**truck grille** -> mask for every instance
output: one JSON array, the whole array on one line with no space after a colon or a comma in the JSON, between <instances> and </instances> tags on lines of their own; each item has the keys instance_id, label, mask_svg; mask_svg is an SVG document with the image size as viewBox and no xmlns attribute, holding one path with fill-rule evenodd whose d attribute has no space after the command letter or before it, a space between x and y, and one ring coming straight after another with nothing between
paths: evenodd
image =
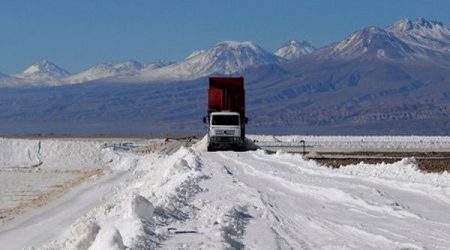
<instances>
[{"instance_id":1,"label":"truck grille","mask_svg":"<svg viewBox=\"0 0 450 250\"><path fill-rule=\"evenodd\" d=\"M233 142L232 138L230 136L229 138L225 137L217 137L217 140L215 141L220 142L224 142L229 143Z\"/></svg>"},{"instance_id":2,"label":"truck grille","mask_svg":"<svg viewBox=\"0 0 450 250\"><path fill-rule=\"evenodd\" d=\"M217 131L216 129L216 135L234 136L235 135L235 131L233 130L222 130L218 129Z\"/></svg>"}]
</instances>

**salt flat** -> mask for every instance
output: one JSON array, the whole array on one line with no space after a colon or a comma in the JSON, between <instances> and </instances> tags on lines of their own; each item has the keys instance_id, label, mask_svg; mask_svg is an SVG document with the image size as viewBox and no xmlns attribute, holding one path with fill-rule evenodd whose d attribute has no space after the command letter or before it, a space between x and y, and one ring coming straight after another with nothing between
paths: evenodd
<instances>
[{"instance_id":1,"label":"salt flat","mask_svg":"<svg viewBox=\"0 0 450 250\"><path fill-rule=\"evenodd\" d=\"M262 150L243 152L205 152L205 140L191 146L175 141L163 143L152 150L138 150L149 146L143 143L131 150L124 150L123 143L113 148L99 142L96 154L86 154L105 163L104 173L72 189L61 197L41 208L24 214L20 223L12 221L0 228L0 244L11 249L33 247L37 249L171 249L175 248L226 249L231 248L272 249L446 249L450 244L447 236L450 229L450 176L447 172L431 173L422 172L413 158L405 158L393 163L366 164L362 162L337 168L330 168L296 154L280 151L270 154ZM417 139L428 143L427 151L448 142L448 138L427 138ZM54 148L81 150L75 145L56 146L59 140L53 140ZM378 138L381 145L395 146L396 142L386 143L386 138ZM349 137L346 144L362 142ZM401 142L414 141L418 138L410 138Z\"/></svg>"}]
</instances>

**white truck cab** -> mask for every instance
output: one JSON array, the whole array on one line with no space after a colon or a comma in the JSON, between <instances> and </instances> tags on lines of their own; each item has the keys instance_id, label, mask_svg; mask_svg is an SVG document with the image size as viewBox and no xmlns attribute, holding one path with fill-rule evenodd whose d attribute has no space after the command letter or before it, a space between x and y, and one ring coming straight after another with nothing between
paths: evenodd
<instances>
[{"instance_id":1,"label":"white truck cab","mask_svg":"<svg viewBox=\"0 0 450 250\"><path fill-rule=\"evenodd\" d=\"M242 135L241 127L240 120L241 122L240 114L237 112L220 111L222 112L214 112L210 113L208 121L208 152L218 148L224 148L228 147L233 148L239 148L243 147L244 143L244 139Z\"/></svg>"}]
</instances>

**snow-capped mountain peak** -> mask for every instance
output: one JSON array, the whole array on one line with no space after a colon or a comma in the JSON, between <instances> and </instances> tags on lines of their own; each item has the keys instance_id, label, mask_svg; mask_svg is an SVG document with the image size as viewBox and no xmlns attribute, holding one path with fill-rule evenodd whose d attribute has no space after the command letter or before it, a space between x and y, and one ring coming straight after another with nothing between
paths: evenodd
<instances>
[{"instance_id":1,"label":"snow-capped mountain peak","mask_svg":"<svg viewBox=\"0 0 450 250\"><path fill-rule=\"evenodd\" d=\"M195 52L188 57L185 62L192 66L193 71L202 76L214 73L227 74L231 74L239 72L250 66L277 63L281 61L282 59L266 51L254 43L249 41L240 42L236 41L224 41L218 43L210 49Z\"/></svg>"},{"instance_id":2,"label":"snow-capped mountain peak","mask_svg":"<svg viewBox=\"0 0 450 250\"><path fill-rule=\"evenodd\" d=\"M392 25L387 28L388 31L393 32L405 32L413 30L422 30L426 29L431 30L439 30L444 28L444 27L443 23L438 21L429 20L420 17L413 20L406 18L400 20L396 22Z\"/></svg>"},{"instance_id":3,"label":"snow-capped mountain peak","mask_svg":"<svg viewBox=\"0 0 450 250\"><path fill-rule=\"evenodd\" d=\"M253 42L249 41L244 41L242 42L230 40L226 40L218 43L212 48L204 50L199 50L192 52L189 56L184 59L187 60L191 59L195 57L204 55L206 53L211 53L212 49L215 53L219 54L224 51L233 51L231 50L237 51L248 50L253 51L258 53L259 52L264 51L264 50Z\"/></svg>"},{"instance_id":4,"label":"snow-capped mountain peak","mask_svg":"<svg viewBox=\"0 0 450 250\"><path fill-rule=\"evenodd\" d=\"M116 72L120 74L121 73L128 73L135 72L143 68L143 65L140 63L136 61L132 60L127 60L127 61L119 63L112 65L112 67L114 70Z\"/></svg>"},{"instance_id":5,"label":"snow-capped mountain peak","mask_svg":"<svg viewBox=\"0 0 450 250\"><path fill-rule=\"evenodd\" d=\"M22 78L48 79L55 78L63 77L69 75L69 73L55 64L49 61L45 60L42 61L34 64L29 67L22 73L16 75L17 77Z\"/></svg>"},{"instance_id":6,"label":"snow-capped mountain peak","mask_svg":"<svg viewBox=\"0 0 450 250\"><path fill-rule=\"evenodd\" d=\"M409 58L415 52L405 43L392 34L383 29L373 26L371 26L360 30L352 34L337 44L333 49L331 53L332 57L349 58L355 58L364 55L374 56L380 58Z\"/></svg>"},{"instance_id":7,"label":"snow-capped mountain peak","mask_svg":"<svg viewBox=\"0 0 450 250\"><path fill-rule=\"evenodd\" d=\"M249 41L241 41L243 42L230 40L226 40L216 44L216 48L218 46L223 46L228 48L237 50L243 48L249 48L253 50L260 50L261 48L253 42Z\"/></svg>"},{"instance_id":8,"label":"snow-capped mountain peak","mask_svg":"<svg viewBox=\"0 0 450 250\"><path fill-rule=\"evenodd\" d=\"M282 47L278 49L275 53L277 56L290 60L298 58L304 55L310 54L316 50L310 43L306 41L302 41L290 40Z\"/></svg>"},{"instance_id":9,"label":"snow-capped mountain peak","mask_svg":"<svg viewBox=\"0 0 450 250\"><path fill-rule=\"evenodd\" d=\"M208 49L199 50L192 53L181 62L164 67L152 70L144 70L140 75L135 78L137 81L150 80L183 80L194 79L213 74L224 74L228 75L242 73L247 67L261 65L278 63L285 60L263 49L255 43L248 41L241 42L228 40L216 44L212 47Z\"/></svg>"},{"instance_id":10,"label":"snow-capped mountain peak","mask_svg":"<svg viewBox=\"0 0 450 250\"><path fill-rule=\"evenodd\" d=\"M421 50L425 49L434 51L443 52L445 53L450 52L450 28L446 26L441 22L436 21L432 21L422 18L417 18L413 20L407 19L403 19L395 23L387 28L386 30L391 33L398 37L410 45L417 48Z\"/></svg>"},{"instance_id":11,"label":"snow-capped mountain peak","mask_svg":"<svg viewBox=\"0 0 450 250\"><path fill-rule=\"evenodd\" d=\"M63 81L71 83L76 83L94 80L109 77L121 75L128 75L137 73L144 68L142 64L136 61L132 60L128 60L120 63L115 64L109 63L103 63L97 64L80 73L68 77Z\"/></svg>"},{"instance_id":12,"label":"snow-capped mountain peak","mask_svg":"<svg viewBox=\"0 0 450 250\"><path fill-rule=\"evenodd\" d=\"M70 75L70 73L51 62L46 60L43 60L28 67L24 72L13 75L8 79L6 83L10 85L16 85L14 84L21 85L25 84L38 85L60 85L62 79Z\"/></svg>"}]
</instances>

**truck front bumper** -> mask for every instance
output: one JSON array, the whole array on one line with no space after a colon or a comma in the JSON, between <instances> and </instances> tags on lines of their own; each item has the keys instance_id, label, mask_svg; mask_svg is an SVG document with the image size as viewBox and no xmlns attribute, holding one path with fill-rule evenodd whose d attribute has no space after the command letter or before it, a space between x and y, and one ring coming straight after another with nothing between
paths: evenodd
<instances>
[{"instance_id":1,"label":"truck front bumper","mask_svg":"<svg viewBox=\"0 0 450 250\"><path fill-rule=\"evenodd\" d=\"M240 137L219 136L218 136L213 136L209 138L209 143L212 144L241 144L243 143L243 139Z\"/></svg>"}]
</instances>

